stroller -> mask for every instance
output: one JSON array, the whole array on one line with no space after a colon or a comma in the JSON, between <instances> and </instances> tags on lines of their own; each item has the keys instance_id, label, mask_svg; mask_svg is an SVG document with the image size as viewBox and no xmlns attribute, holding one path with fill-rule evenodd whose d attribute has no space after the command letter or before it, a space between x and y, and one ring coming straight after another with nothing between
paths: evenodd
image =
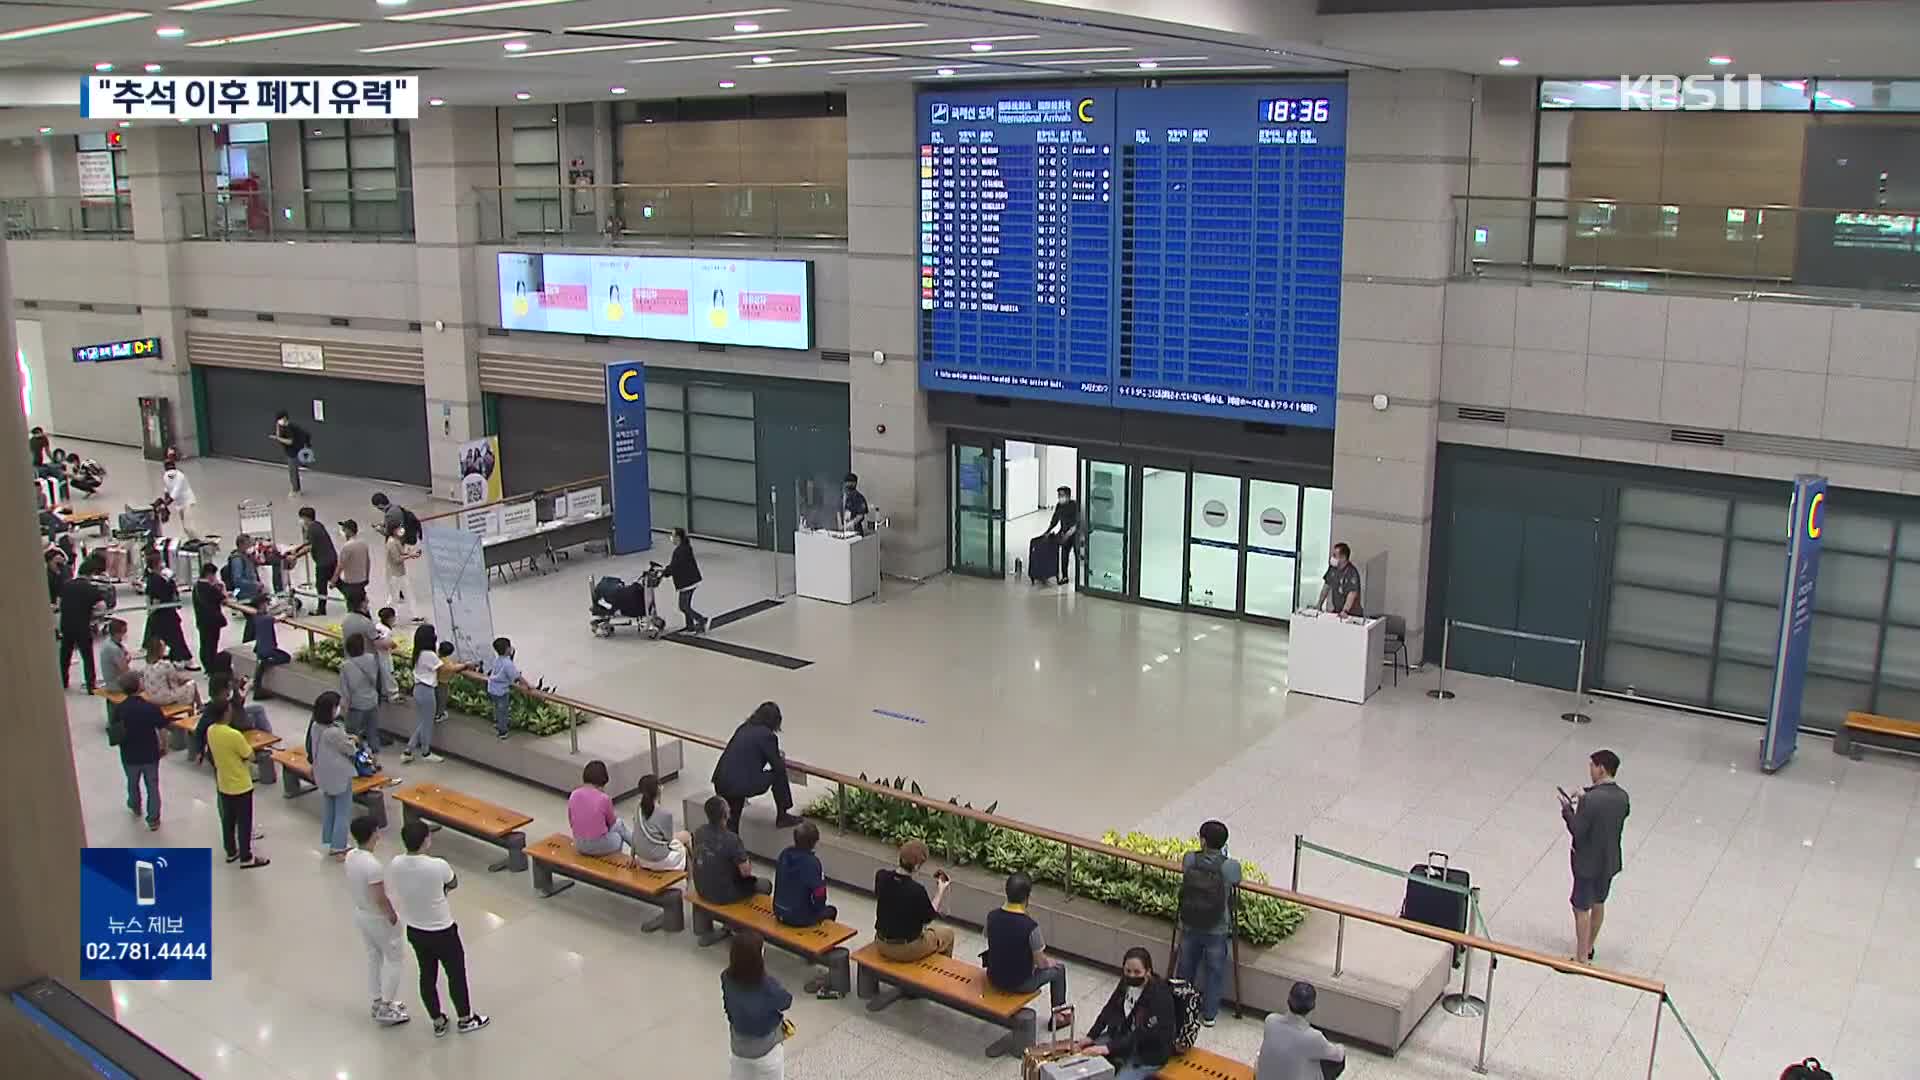
<instances>
[{"instance_id":1,"label":"stroller","mask_svg":"<svg viewBox=\"0 0 1920 1080\"><path fill-rule=\"evenodd\" d=\"M128 503L118 515L112 535L116 540L135 540L149 546L159 537L161 525L167 520L169 513L164 498L139 507Z\"/></svg>"},{"instance_id":2,"label":"stroller","mask_svg":"<svg viewBox=\"0 0 1920 1080\"><path fill-rule=\"evenodd\" d=\"M648 639L657 639L666 631L666 620L659 615L655 601L656 591L664 572L661 566L653 563L641 577L630 583L615 577L605 577L590 581L590 627L595 636L612 637L617 629L623 626L634 627Z\"/></svg>"}]
</instances>

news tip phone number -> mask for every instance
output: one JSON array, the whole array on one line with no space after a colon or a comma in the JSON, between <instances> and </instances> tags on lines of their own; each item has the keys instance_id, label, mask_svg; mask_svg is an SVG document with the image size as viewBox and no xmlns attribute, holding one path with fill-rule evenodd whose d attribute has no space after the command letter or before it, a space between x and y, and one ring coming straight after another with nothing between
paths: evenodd
<instances>
[{"instance_id":1,"label":"news tip phone number","mask_svg":"<svg viewBox=\"0 0 1920 1080\"><path fill-rule=\"evenodd\" d=\"M208 955L208 945L203 942L179 942L157 943L134 941L102 942L85 943L85 959L92 961L150 961L173 960L206 960Z\"/></svg>"}]
</instances>

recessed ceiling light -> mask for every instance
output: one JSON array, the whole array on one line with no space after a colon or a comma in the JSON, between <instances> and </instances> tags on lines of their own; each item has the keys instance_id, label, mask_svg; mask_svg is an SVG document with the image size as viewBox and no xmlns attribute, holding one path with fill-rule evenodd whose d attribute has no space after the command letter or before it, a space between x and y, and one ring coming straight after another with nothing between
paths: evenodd
<instances>
[{"instance_id":1,"label":"recessed ceiling light","mask_svg":"<svg viewBox=\"0 0 1920 1080\"><path fill-rule=\"evenodd\" d=\"M1712 65L1719 66L1724 66L1732 64L1735 60L1730 56L1717 54L1707 58L1707 62Z\"/></svg>"},{"instance_id":2,"label":"recessed ceiling light","mask_svg":"<svg viewBox=\"0 0 1920 1080\"><path fill-rule=\"evenodd\" d=\"M104 26L152 17L148 11L125 11L21 28L0 32L0 41L13 41L84 29Z\"/></svg>"},{"instance_id":3,"label":"recessed ceiling light","mask_svg":"<svg viewBox=\"0 0 1920 1080\"><path fill-rule=\"evenodd\" d=\"M117 126L121 128L127 128L131 126L130 121L119 121Z\"/></svg>"},{"instance_id":4,"label":"recessed ceiling light","mask_svg":"<svg viewBox=\"0 0 1920 1080\"><path fill-rule=\"evenodd\" d=\"M434 39L423 41L362 48L358 52L372 54L497 41L524 36L520 31L503 32Z\"/></svg>"},{"instance_id":5,"label":"recessed ceiling light","mask_svg":"<svg viewBox=\"0 0 1920 1080\"><path fill-rule=\"evenodd\" d=\"M768 64L774 62L771 56L762 54L752 57L752 63L757 64Z\"/></svg>"},{"instance_id":6,"label":"recessed ceiling light","mask_svg":"<svg viewBox=\"0 0 1920 1080\"><path fill-rule=\"evenodd\" d=\"M178 38L184 36L186 32L183 27L169 25L156 28L155 32L156 36L169 39Z\"/></svg>"},{"instance_id":7,"label":"recessed ceiling light","mask_svg":"<svg viewBox=\"0 0 1920 1080\"><path fill-rule=\"evenodd\" d=\"M529 48L528 43L522 40L509 40L503 46L505 51L513 53L518 53L526 51Z\"/></svg>"},{"instance_id":8,"label":"recessed ceiling light","mask_svg":"<svg viewBox=\"0 0 1920 1080\"><path fill-rule=\"evenodd\" d=\"M94 65L95 72L110 72L114 69L114 65L110 62L99 62Z\"/></svg>"},{"instance_id":9,"label":"recessed ceiling light","mask_svg":"<svg viewBox=\"0 0 1920 1080\"><path fill-rule=\"evenodd\" d=\"M191 123L191 118L182 117L177 119L177 123L186 124Z\"/></svg>"},{"instance_id":10,"label":"recessed ceiling light","mask_svg":"<svg viewBox=\"0 0 1920 1080\"><path fill-rule=\"evenodd\" d=\"M971 52L979 53L990 52L994 47L992 43L986 42L975 42L970 45Z\"/></svg>"},{"instance_id":11,"label":"recessed ceiling light","mask_svg":"<svg viewBox=\"0 0 1920 1080\"><path fill-rule=\"evenodd\" d=\"M233 44L259 42L355 28L362 24L354 22L335 22L307 25L276 30L261 31L187 42L185 47L198 48L217 47Z\"/></svg>"},{"instance_id":12,"label":"recessed ceiling light","mask_svg":"<svg viewBox=\"0 0 1920 1080\"><path fill-rule=\"evenodd\" d=\"M499 11L538 7L573 2L573 0L496 0L492 2L426 10L387 17L389 21L417 21L489 13Z\"/></svg>"},{"instance_id":13,"label":"recessed ceiling light","mask_svg":"<svg viewBox=\"0 0 1920 1080\"><path fill-rule=\"evenodd\" d=\"M623 95L627 93L627 88L623 86L614 86L610 88L609 92L615 95Z\"/></svg>"},{"instance_id":14,"label":"recessed ceiling light","mask_svg":"<svg viewBox=\"0 0 1920 1080\"><path fill-rule=\"evenodd\" d=\"M442 107L446 104L444 99L436 97L429 99L428 103L430 107Z\"/></svg>"},{"instance_id":15,"label":"recessed ceiling light","mask_svg":"<svg viewBox=\"0 0 1920 1080\"><path fill-rule=\"evenodd\" d=\"M53 128L49 126L42 126L38 128L39 134L52 134Z\"/></svg>"},{"instance_id":16,"label":"recessed ceiling light","mask_svg":"<svg viewBox=\"0 0 1920 1080\"><path fill-rule=\"evenodd\" d=\"M710 40L722 41L752 38L764 39L768 38L803 37L853 33L916 29L923 29L928 24L916 22L900 23L883 23L784 31L746 33L721 36Z\"/></svg>"},{"instance_id":17,"label":"recessed ceiling light","mask_svg":"<svg viewBox=\"0 0 1920 1080\"><path fill-rule=\"evenodd\" d=\"M724 89L733 89L737 84L731 80L723 80L718 83L719 88Z\"/></svg>"},{"instance_id":18,"label":"recessed ceiling light","mask_svg":"<svg viewBox=\"0 0 1920 1080\"><path fill-rule=\"evenodd\" d=\"M942 77L947 77L955 75L955 69L951 68L941 68L937 70L937 74Z\"/></svg>"},{"instance_id":19,"label":"recessed ceiling light","mask_svg":"<svg viewBox=\"0 0 1920 1080\"><path fill-rule=\"evenodd\" d=\"M761 8L755 9L688 15L669 16L617 21L566 27L568 31L587 32L620 29L643 26L676 24L710 20L787 13L787 8Z\"/></svg>"},{"instance_id":20,"label":"recessed ceiling light","mask_svg":"<svg viewBox=\"0 0 1920 1080\"><path fill-rule=\"evenodd\" d=\"M164 69L163 65L156 63L148 63L144 65L143 70L149 74L156 74L161 73Z\"/></svg>"},{"instance_id":21,"label":"recessed ceiling light","mask_svg":"<svg viewBox=\"0 0 1920 1080\"><path fill-rule=\"evenodd\" d=\"M761 29L760 24L749 21L741 21L734 24L733 29L736 33L740 33L744 34L757 32Z\"/></svg>"},{"instance_id":22,"label":"recessed ceiling light","mask_svg":"<svg viewBox=\"0 0 1920 1080\"><path fill-rule=\"evenodd\" d=\"M1512 56L1506 56L1498 59L1497 64L1503 67L1518 67L1521 63L1520 58Z\"/></svg>"},{"instance_id":23,"label":"recessed ceiling light","mask_svg":"<svg viewBox=\"0 0 1920 1080\"><path fill-rule=\"evenodd\" d=\"M644 118L644 122L650 124L655 122L655 118L651 117Z\"/></svg>"},{"instance_id":24,"label":"recessed ceiling light","mask_svg":"<svg viewBox=\"0 0 1920 1080\"><path fill-rule=\"evenodd\" d=\"M522 101L529 100L533 95L527 91L519 91L514 94L516 99Z\"/></svg>"},{"instance_id":25,"label":"recessed ceiling light","mask_svg":"<svg viewBox=\"0 0 1920 1080\"><path fill-rule=\"evenodd\" d=\"M1139 62L1138 67L1144 70L1153 70L1158 68L1158 62L1151 60L1143 60Z\"/></svg>"}]
</instances>

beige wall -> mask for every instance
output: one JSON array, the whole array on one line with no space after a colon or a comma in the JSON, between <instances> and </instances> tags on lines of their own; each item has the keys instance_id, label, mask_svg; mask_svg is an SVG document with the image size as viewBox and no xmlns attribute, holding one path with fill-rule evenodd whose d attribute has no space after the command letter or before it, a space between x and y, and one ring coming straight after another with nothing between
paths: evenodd
<instances>
[{"instance_id":1,"label":"beige wall","mask_svg":"<svg viewBox=\"0 0 1920 1080\"><path fill-rule=\"evenodd\" d=\"M847 181L847 134L844 116L808 118L666 123L629 123L618 128L621 182L631 184L695 184L814 183L839 186Z\"/></svg>"}]
</instances>

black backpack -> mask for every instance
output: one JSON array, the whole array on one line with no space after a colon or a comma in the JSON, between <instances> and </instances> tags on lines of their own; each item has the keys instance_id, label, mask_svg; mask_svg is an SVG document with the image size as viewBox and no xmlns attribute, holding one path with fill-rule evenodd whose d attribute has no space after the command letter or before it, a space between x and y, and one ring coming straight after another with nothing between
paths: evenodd
<instances>
[{"instance_id":1,"label":"black backpack","mask_svg":"<svg viewBox=\"0 0 1920 1080\"><path fill-rule=\"evenodd\" d=\"M402 521L401 533L403 541L410 545L418 544L422 536L423 527L417 516L410 510L403 507L401 511Z\"/></svg>"},{"instance_id":2,"label":"black backpack","mask_svg":"<svg viewBox=\"0 0 1920 1080\"><path fill-rule=\"evenodd\" d=\"M1790 1065L1781 1073L1781 1080L1832 1080L1833 1074L1826 1070L1816 1058L1808 1058Z\"/></svg>"},{"instance_id":3,"label":"black backpack","mask_svg":"<svg viewBox=\"0 0 1920 1080\"><path fill-rule=\"evenodd\" d=\"M1228 887L1224 874L1225 854L1218 851L1201 851L1183 872L1179 896L1179 912L1181 925L1190 929L1210 931L1226 916L1228 904Z\"/></svg>"}]
</instances>

